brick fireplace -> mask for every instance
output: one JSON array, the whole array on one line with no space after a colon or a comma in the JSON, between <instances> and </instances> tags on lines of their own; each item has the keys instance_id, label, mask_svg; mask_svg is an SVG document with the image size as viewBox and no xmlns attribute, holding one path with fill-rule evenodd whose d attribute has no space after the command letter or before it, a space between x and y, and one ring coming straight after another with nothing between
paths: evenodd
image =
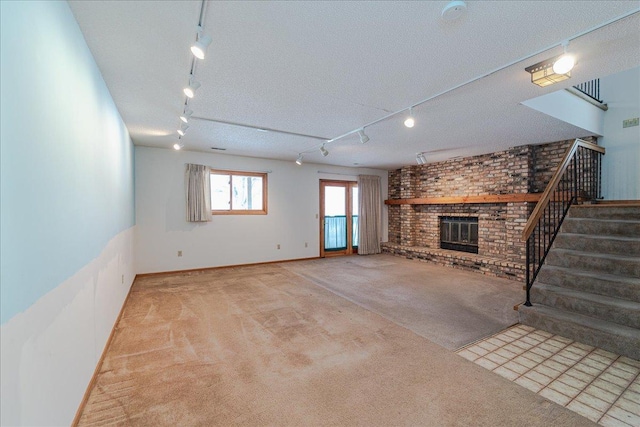
<instances>
[{"instance_id":1,"label":"brick fireplace","mask_svg":"<svg viewBox=\"0 0 640 427\"><path fill-rule=\"evenodd\" d=\"M500 152L422 165L413 165L389 172L389 242L383 245L383 251L397 255L519 280L524 278L525 246L520 237L529 215L535 205L531 198L543 191L572 140L536 145L517 146ZM441 245L441 218L460 218L477 218L477 253L455 251ZM596 138L585 138L594 142Z\"/></svg>"}]
</instances>

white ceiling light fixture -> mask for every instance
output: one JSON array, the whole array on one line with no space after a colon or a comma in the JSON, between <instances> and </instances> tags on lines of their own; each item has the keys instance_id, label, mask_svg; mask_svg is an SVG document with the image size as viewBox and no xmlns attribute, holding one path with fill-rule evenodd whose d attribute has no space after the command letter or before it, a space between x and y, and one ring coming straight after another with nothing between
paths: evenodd
<instances>
[{"instance_id":1,"label":"white ceiling light fixture","mask_svg":"<svg viewBox=\"0 0 640 427\"><path fill-rule=\"evenodd\" d=\"M464 1L455 0L448 3L443 9L441 15L442 19L446 21L451 21L456 20L463 16L466 12L467 7Z\"/></svg>"},{"instance_id":2,"label":"white ceiling light fixture","mask_svg":"<svg viewBox=\"0 0 640 427\"><path fill-rule=\"evenodd\" d=\"M193 113L193 111L189 109L185 109L185 111L180 116L180 120L185 123L188 123L188 121L192 115Z\"/></svg>"},{"instance_id":3,"label":"white ceiling light fixture","mask_svg":"<svg viewBox=\"0 0 640 427\"><path fill-rule=\"evenodd\" d=\"M188 125L184 124L182 124L180 128L177 131L180 136L184 136L186 132L186 131L189 127Z\"/></svg>"},{"instance_id":4,"label":"white ceiling light fixture","mask_svg":"<svg viewBox=\"0 0 640 427\"><path fill-rule=\"evenodd\" d=\"M324 146L324 144L320 147L320 151L324 157L328 156L329 152L328 151Z\"/></svg>"},{"instance_id":5,"label":"white ceiling light fixture","mask_svg":"<svg viewBox=\"0 0 640 427\"><path fill-rule=\"evenodd\" d=\"M415 123L414 116L413 118L412 108L414 107L410 107L409 110L409 116L405 119L404 124L406 127L410 128L414 127Z\"/></svg>"},{"instance_id":6,"label":"white ceiling light fixture","mask_svg":"<svg viewBox=\"0 0 640 427\"><path fill-rule=\"evenodd\" d=\"M175 143L173 146L174 150L178 151L182 149L184 146L184 145L179 143Z\"/></svg>"},{"instance_id":7,"label":"white ceiling light fixture","mask_svg":"<svg viewBox=\"0 0 640 427\"><path fill-rule=\"evenodd\" d=\"M301 154L299 154L298 157L295 162L298 166L302 165L303 157L303 155Z\"/></svg>"},{"instance_id":8,"label":"white ceiling light fixture","mask_svg":"<svg viewBox=\"0 0 640 427\"><path fill-rule=\"evenodd\" d=\"M364 144L370 140L370 138L365 134L364 129L363 127L362 129L358 131L358 133L360 140L361 143Z\"/></svg>"},{"instance_id":9,"label":"white ceiling light fixture","mask_svg":"<svg viewBox=\"0 0 640 427\"><path fill-rule=\"evenodd\" d=\"M569 40L562 43L562 45L564 50L564 54L553 63L553 69L554 73L559 74L566 74L572 70L575 64L575 60L574 56L567 54L567 48L569 44Z\"/></svg>"},{"instance_id":10,"label":"white ceiling light fixture","mask_svg":"<svg viewBox=\"0 0 640 427\"><path fill-rule=\"evenodd\" d=\"M189 98L193 98L197 89L202 85L194 79L193 75L191 75L189 80L189 84L188 86L184 88L184 94Z\"/></svg>"},{"instance_id":11,"label":"white ceiling light fixture","mask_svg":"<svg viewBox=\"0 0 640 427\"><path fill-rule=\"evenodd\" d=\"M424 153L419 153L417 154L416 155L416 161L418 165L423 165L426 163L426 159L424 155Z\"/></svg>"},{"instance_id":12,"label":"white ceiling light fixture","mask_svg":"<svg viewBox=\"0 0 640 427\"><path fill-rule=\"evenodd\" d=\"M192 45L190 49L194 56L199 59L204 60L208 46L212 43L212 39L209 35L205 34L203 28L199 26L198 28L197 41Z\"/></svg>"}]
</instances>

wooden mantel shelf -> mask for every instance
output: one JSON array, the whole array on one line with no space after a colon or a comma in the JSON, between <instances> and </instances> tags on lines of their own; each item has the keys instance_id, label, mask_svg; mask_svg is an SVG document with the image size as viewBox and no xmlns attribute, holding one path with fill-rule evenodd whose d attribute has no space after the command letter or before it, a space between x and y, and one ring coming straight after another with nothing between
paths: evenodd
<instances>
[{"instance_id":1,"label":"wooden mantel shelf","mask_svg":"<svg viewBox=\"0 0 640 427\"><path fill-rule=\"evenodd\" d=\"M473 196L436 197L426 198L396 199L391 199L385 200L385 204L390 205L424 205L447 204L473 204L498 203L537 202L543 193L514 193L512 194L491 195Z\"/></svg>"}]
</instances>

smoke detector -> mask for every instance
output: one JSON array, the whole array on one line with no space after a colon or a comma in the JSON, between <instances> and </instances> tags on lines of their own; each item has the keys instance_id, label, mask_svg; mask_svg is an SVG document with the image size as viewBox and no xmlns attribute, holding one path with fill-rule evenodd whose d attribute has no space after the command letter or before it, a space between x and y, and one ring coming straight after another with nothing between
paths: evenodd
<instances>
[{"instance_id":1,"label":"smoke detector","mask_svg":"<svg viewBox=\"0 0 640 427\"><path fill-rule=\"evenodd\" d=\"M466 13L466 9L467 7L465 1L455 0L448 3L443 9L441 15L443 20L448 21L452 21L458 19Z\"/></svg>"}]
</instances>

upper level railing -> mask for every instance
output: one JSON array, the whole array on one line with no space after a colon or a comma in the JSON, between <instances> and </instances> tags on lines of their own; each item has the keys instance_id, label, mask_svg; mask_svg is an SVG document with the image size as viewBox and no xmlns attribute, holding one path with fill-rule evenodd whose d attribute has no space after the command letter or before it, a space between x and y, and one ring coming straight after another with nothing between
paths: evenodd
<instances>
[{"instance_id":1,"label":"upper level railing","mask_svg":"<svg viewBox=\"0 0 640 427\"><path fill-rule=\"evenodd\" d=\"M600 99L600 83L599 79L594 79L589 81L581 83L572 87L576 88L575 89L586 95L599 103L603 103L602 99Z\"/></svg>"},{"instance_id":2,"label":"upper level railing","mask_svg":"<svg viewBox=\"0 0 640 427\"><path fill-rule=\"evenodd\" d=\"M550 181L528 220L523 231L522 240L526 242L526 300L525 305L531 306L530 297L530 290L540 270L564 219L571 205L580 201L599 200L601 192L601 157L605 152L604 148L592 143L576 139L568 150Z\"/></svg>"}]
</instances>

